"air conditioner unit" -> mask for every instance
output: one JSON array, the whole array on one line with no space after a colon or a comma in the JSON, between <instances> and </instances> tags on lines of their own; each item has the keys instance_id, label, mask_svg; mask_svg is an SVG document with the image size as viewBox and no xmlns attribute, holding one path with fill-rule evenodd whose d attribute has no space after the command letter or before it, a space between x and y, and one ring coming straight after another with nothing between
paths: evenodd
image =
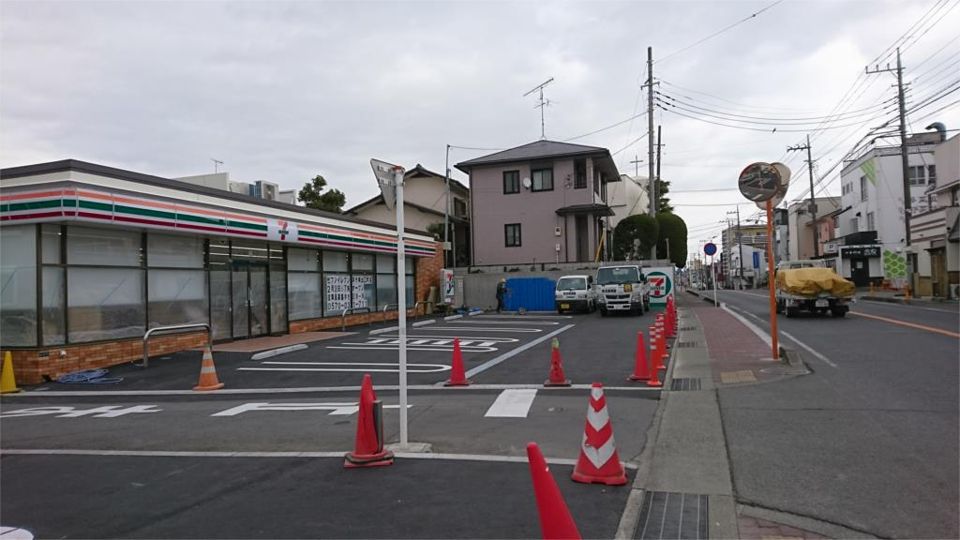
<instances>
[{"instance_id":1,"label":"air conditioner unit","mask_svg":"<svg viewBox=\"0 0 960 540\"><path fill-rule=\"evenodd\" d=\"M554 235L558 237L562 235L560 227L555 227L555 231Z\"/></svg>"},{"instance_id":2,"label":"air conditioner unit","mask_svg":"<svg viewBox=\"0 0 960 540\"><path fill-rule=\"evenodd\" d=\"M950 297L954 299L957 299L960 295L960 284L950 284Z\"/></svg>"}]
</instances>

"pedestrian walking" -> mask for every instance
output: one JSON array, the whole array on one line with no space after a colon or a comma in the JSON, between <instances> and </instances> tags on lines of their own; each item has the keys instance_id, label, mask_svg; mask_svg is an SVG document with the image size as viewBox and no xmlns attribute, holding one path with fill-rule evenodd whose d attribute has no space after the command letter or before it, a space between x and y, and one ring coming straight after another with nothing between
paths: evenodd
<instances>
[{"instance_id":1,"label":"pedestrian walking","mask_svg":"<svg viewBox=\"0 0 960 540\"><path fill-rule=\"evenodd\" d=\"M497 285L496 291L497 307L496 311L499 313L504 309L504 302L507 292L506 278L501 278Z\"/></svg>"}]
</instances>

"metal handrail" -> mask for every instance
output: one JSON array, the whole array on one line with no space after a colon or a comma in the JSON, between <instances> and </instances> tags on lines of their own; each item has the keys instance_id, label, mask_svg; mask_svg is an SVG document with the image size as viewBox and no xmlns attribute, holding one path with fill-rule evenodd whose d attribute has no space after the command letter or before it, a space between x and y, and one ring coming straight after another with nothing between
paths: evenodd
<instances>
[{"instance_id":1,"label":"metal handrail","mask_svg":"<svg viewBox=\"0 0 960 540\"><path fill-rule=\"evenodd\" d=\"M354 308L348 308L344 309L341 315L341 331L345 331L345 318L348 313L354 313L358 311L364 311L367 313L371 313L370 307L356 307ZM368 319L368 327L372 321Z\"/></svg>"},{"instance_id":2,"label":"metal handrail","mask_svg":"<svg viewBox=\"0 0 960 540\"><path fill-rule=\"evenodd\" d=\"M399 304L384 304L382 311L381 309L382 317L382 322L386 322L387 318L386 312L387 312L389 308L393 307L398 309L399 311Z\"/></svg>"},{"instance_id":3,"label":"metal handrail","mask_svg":"<svg viewBox=\"0 0 960 540\"><path fill-rule=\"evenodd\" d=\"M414 316L413 317L415 322L418 319L419 315L418 307L422 305L424 305L424 306L428 303L425 299L421 301L416 301L414 306L413 308L414 312Z\"/></svg>"},{"instance_id":4,"label":"metal handrail","mask_svg":"<svg viewBox=\"0 0 960 540\"><path fill-rule=\"evenodd\" d=\"M143 359L141 364L131 361L132 364L144 368L148 367L148 342L152 334L157 333L177 333L186 330L202 328L206 330L208 339L208 346L212 347L213 343L210 325L206 323L193 323L195 324L174 325L154 327L146 331L143 338Z\"/></svg>"}]
</instances>

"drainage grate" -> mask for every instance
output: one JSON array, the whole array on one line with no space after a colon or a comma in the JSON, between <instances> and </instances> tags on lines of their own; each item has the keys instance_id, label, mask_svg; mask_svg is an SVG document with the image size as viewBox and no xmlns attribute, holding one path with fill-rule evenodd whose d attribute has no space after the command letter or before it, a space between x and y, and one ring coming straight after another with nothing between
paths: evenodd
<instances>
[{"instance_id":1,"label":"drainage grate","mask_svg":"<svg viewBox=\"0 0 960 540\"><path fill-rule=\"evenodd\" d=\"M677 348L692 348L699 347L703 346L698 342L692 341L684 341L682 342L678 342L676 345Z\"/></svg>"},{"instance_id":2,"label":"drainage grate","mask_svg":"<svg viewBox=\"0 0 960 540\"><path fill-rule=\"evenodd\" d=\"M697 378L676 378L671 381L670 391L701 391L701 379Z\"/></svg>"},{"instance_id":3,"label":"drainage grate","mask_svg":"<svg viewBox=\"0 0 960 540\"><path fill-rule=\"evenodd\" d=\"M696 327L692 326L687 326L683 327L680 327L679 330L682 331L692 331L696 329Z\"/></svg>"},{"instance_id":4,"label":"drainage grate","mask_svg":"<svg viewBox=\"0 0 960 540\"><path fill-rule=\"evenodd\" d=\"M648 491L644 495L641 511L633 538L638 539L706 539L708 534L708 496L686 493L654 492Z\"/></svg>"}]
</instances>

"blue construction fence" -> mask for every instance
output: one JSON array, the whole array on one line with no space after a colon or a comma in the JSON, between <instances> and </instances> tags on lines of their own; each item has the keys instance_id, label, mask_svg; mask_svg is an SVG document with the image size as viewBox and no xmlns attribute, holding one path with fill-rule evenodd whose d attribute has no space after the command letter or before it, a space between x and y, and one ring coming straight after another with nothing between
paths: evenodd
<instances>
[{"instance_id":1,"label":"blue construction fence","mask_svg":"<svg viewBox=\"0 0 960 540\"><path fill-rule=\"evenodd\" d=\"M508 293L505 300L505 306L508 311L517 311L522 308L528 311L553 311L555 307L555 295L556 281L543 277L525 277L523 278L509 278L506 282Z\"/></svg>"}]
</instances>

